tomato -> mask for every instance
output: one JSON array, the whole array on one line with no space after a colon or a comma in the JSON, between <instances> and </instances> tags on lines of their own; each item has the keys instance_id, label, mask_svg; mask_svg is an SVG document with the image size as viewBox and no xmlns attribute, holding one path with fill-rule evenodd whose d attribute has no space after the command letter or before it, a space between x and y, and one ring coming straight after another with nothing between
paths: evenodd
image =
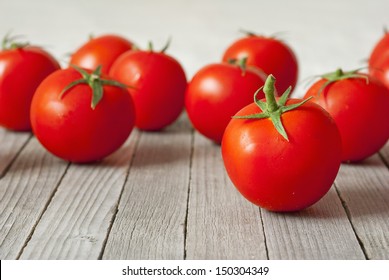
<instances>
[{"instance_id":1,"label":"tomato","mask_svg":"<svg viewBox=\"0 0 389 280\"><path fill-rule=\"evenodd\" d=\"M225 167L230 179L241 194L252 203L271 211L287 212L301 210L315 203L327 193L335 179L340 166L341 154L341 142L339 133L335 123L328 113L318 105L306 100L294 99L287 100L288 92L284 93L277 102L272 92L274 88L274 77L270 74L263 88L266 99L258 100L240 110L229 123L225 131L222 142L222 154Z\"/></svg>"},{"instance_id":2,"label":"tomato","mask_svg":"<svg viewBox=\"0 0 389 280\"><path fill-rule=\"evenodd\" d=\"M377 42L372 51L369 58L368 65L369 63L369 68L378 68L378 64L380 64L380 60L386 55L389 56L389 34L387 30L384 31L384 36Z\"/></svg>"},{"instance_id":3,"label":"tomato","mask_svg":"<svg viewBox=\"0 0 389 280\"><path fill-rule=\"evenodd\" d=\"M210 139L220 144L224 131L232 116L239 110L246 105L252 103L252 95L259 87L263 85L267 75L258 69L253 67L246 67L246 64L241 65L225 63L215 63L204 67L196 73L188 85L186 93L185 107L189 118L195 129Z\"/></svg>"},{"instance_id":4,"label":"tomato","mask_svg":"<svg viewBox=\"0 0 389 280\"><path fill-rule=\"evenodd\" d=\"M381 82L389 89L389 51L384 54L380 57L380 59L376 61L374 67L369 67L369 74L377 79ZM388 46L388 50L389 50L389 44Z\"/></svg>"},{"instance_id":5,"label":"tomato","mask_svg":"<svg viewBox=\"0 0 389 280\"><path fill-rule=\"evenodd\" d=\"M324 75L315 83L309 88L305 96L313 96L312 100L327 110L334 119L339 129L342 140L342 160L345 162L354 162L362 160L370 156L378 151L382 148L389 138L389 126L387 121L389 118L389 91L382 84L372 77L355 71L343 72L340 68L335 72Z\"/></svg>"},{"instance_id":6,"label":"tomato","mask_svg":"<svg viewBox=\"0 0 389 280\"><path fill-rule=\"evenodd\" d=\"M123 54L115 61L110 71L110 75L117 80L132 87L129 91L133 98L136 110L136 127L142 130L148 130L153 131L162 129L175 121L183 110L186 85L187 85L185 73L179 62L172 57L164 53L166 47L160 52L155 52L151 46L149 50L144 50L130 51Z\"/></svg>"},{"instance_id":7,"label":"tomato","mask_svg":"<svg viewBox=\"0 0 389 280\"><path fill-rule=\"evenodd\" d=\"M6 37L4 41L3 49L0 53L0 125L10 130L23 131L31 131L30 118L30 107L32 98L36 89L43 79L51 73L60 68L58 62L48 53L41 48L29 45L28 43L22 44L13 42L11 38Z\"/></svg>"},{"instance_id":8,"label":"tomato","mask_svg":"<svg viewBox=\"0 0 389 280\"><path fill-rule=\"evenodd\" d=\"M115 60L122 54L127 51L133 49L134 45L132 42L120 36L114 35L104 35L94 38L90 39L87 43L83 44L77 51L72 54L70 62L70 65L74 65L91 70L96 69L100 64L102 67L102 73L107 74Z\"/></svg>"},{"instance_id":9,"label":"tomato","mask_svg":"<svg viewBox=\"0 0 389 280\"><path fill-rule=\"evenodd\" d=\"M50 75L40 84L33 98L31 109L31 119L33 131L40 143L49 151L62 159L74 162L90 162L99 160L117 150L127 139L134 126L135 118L134 105L131 97L125 88L119 87L120 84L101 75L101 69L97 68L93 73L80 69L69 68L64 70L59 70Z\"/></svg>"},{"instance_id":10,"label":"tomato","mask_svg":"<svg viewBox=\"0 0 389 280\"><path fill-rule=\"evenodd\" d=\"M293 51L284 43L276 38L261 36L250 33L248 33L248 36L240 39L231 44L224 53L223 57L223 61L227 61L232 58L239 59L247 56L247 64L256 66L268 74L273 74L277 79L277 83L276 87L278 92L284 92L291 85L293 89L297 83L298 73L298 66L297 59Z\"/></svg>"}]
</instances>

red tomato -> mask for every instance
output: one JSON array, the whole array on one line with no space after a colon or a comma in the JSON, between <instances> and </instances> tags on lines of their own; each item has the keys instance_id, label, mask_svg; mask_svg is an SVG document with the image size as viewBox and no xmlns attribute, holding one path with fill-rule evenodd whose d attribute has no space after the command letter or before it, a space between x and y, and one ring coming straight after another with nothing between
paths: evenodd
<instances>
[{"instance_id":1,"label":"red tomato","mask_svg":"<svg viewBox=\"0 0 389 280\"><path fill-rule=\"evenodd\" d=\"M133 128L135 115L133 101L126 89L106 84L110 81L103 78L95 71L93 79L90 80L91 84L77 84L63 92L68 85L82 79L82 74L72 68L55 72L45 79L38 88L33 98L31 110L31 119L33 130L37 138L48 151L63 159L75 162L89 162L99 160L103 158L116 150L125 142ZM100 90L96 87L98 83L102 83ZM90 73L84 71L90 77ZM95 88L93 92L91 87Z\"/></svg>"},{"instance_id":2,"label":"red tomato","mask_svg":"<svg viewBox=\"0 0 389 280\"><path fill-rule=\"evenodd\" d=\"M142 130L159 130L174 122L178 118L184 107L184 101L185 91L187 83L184 71L180 64L173 58L167 55L163 52L155 52L152 50L145 51L140 50L126 52L117 59L111 68L110 75L117 80L134 88L129 90L134 100L136 111L136 127Z\"/></svg>"},{"instance_id":3,"label":"red tomato","mask_svg":"<svg viewBox=\"0 0 389 280\"><path fill-rule=\"evenodd\" d=\"M369 74L374 77L380 81L389 89L389 51L384 54L380 57L380 59L375 62L375 66L369 68ZM389 50L389 44L388 46L388 50Z\"/></svg>"},{"instance_id":4,"label":"red tomato","mask_svg":"<svg viewBox=\"0 0 389 280\"><path fill-rule=\"evenodd\" d=\"M348 72L339 71L325 75L318 81L309 88L305 96L313 96L312 100L327 110L334 119L339 129L342 139L342 160L345 162L353 162L362 160L377 152L387 141L389 137L389 126L387 121L389 118L389 91L373 77L358 73L354 71Z\"/></svg>"},{"instance_id":5,"label":"red tomato","mask_svg":"<svg viewBox=\"0 0 389 280\"><path fill-rule=\"evenodd\" d=\"M286 99L285 94L279 99L276 107L271 100L271 94L266 93L269 79L273 77L269 75L264 88L267 103L263 100L250 104L239 111L226 128L222 142L222 154L226 170L231 180L242 195L254 204L271 211L295 211L303 209L313 204L325 195L330 188L337 174L340 165L341 143L339 132L333 120L327 112L319 106L311 102L307 102L297 99ZM239 116L246 116L242 119L235 117Z\"/></svg>"},{"instance_id":6,"label":"red tomato","mask_svg":"<svg viewBox=\"0 0 389 280\"><path fill-rule=\"evenodd\" d=\"M242 59L243 57L247 57L247 64L256 66L268 74L273 74L277 79L277 83L276 87L278 92L284 92L290 85L293 89L297 83L298 73L298 65L296 57L292 50L284 43L275 38L262 36L258 36L250 33L249 36L238 40L228 47L223 56L223 61L227 61L232 58L238 59Z\"/></svg>"},{"instance_id":7,"label":"red tomato","mask_svg":"<svg viewBox=\"0 0 389 280\"><path fill-rule=\"evenodd\" d=\"M107 75L111 67L114 62L120 55L129 50L133 49L134 46L133 43L122 37L115 35L104 35L92 39L83 45L71 56L70 65L75 65L84 68L92 70L96 69L100 64L102 67L102 72Z\"/></svg>"},{"instance_id":8,"label":"red tomato","mask_svg":"<svg viewBox=\"0 0 389 280\"><path fill-rule=\"evenodd\" d=\"M380 59L386 55L389 55L389 34L387 30L385 30L384 35L377 43L374 47L372 52L369 58L369 67L372 68L378 68L378 64L380 64Z\"/></svg>"},{"instance_id":9,"label":"red tomato","mask_svg":"<svg viewBox=\"0 0 389 280\"><path fill-rule=\"evenodd\" d=\"M263 72L256 68L242 66L225 63L218 63L209 65L201 69L196 73L187 87L185 105L189 118L195 129L210 139L220 144L224 131L232 116L239 110L253 101L253 93L261 86L263 86L266 76Z\"/></svg>"},{"instance_id":10,"label":"red tomato","mask_svg":"<svg viewBox=\"0 0 389 280\"><path fill-rule=\"evenodd\" d=\"M30 46L27 44L19 44L8 41L10 39L6 37L5 43L11 43L10 48L0 51L0 125L8 129L19 131L27 131L31 130L30 117L30 108L33 95L38 86L45 77L56 70L60 68L58 63L49 53L38 47Z\"/></svg>"}]
</instances>

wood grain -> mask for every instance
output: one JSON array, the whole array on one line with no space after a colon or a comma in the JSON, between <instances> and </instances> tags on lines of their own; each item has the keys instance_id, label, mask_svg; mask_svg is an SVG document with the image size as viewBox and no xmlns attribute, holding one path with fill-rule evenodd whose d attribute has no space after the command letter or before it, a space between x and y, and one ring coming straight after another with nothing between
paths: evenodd
<instances>
[{"instance_id":1,"label":"wood grain","mask_svg":"<svg viewBox=\"0 0 389 280\"><path fill-rule=\"evenodd\" d=\"M36 228L34 234L21 255L21 259L98 259L101 253L113 219L117 209L117 205L126 179L136 143L139 135L138 131L134 131L127 143L116 152L99 163L82 165L74 164L70 166L50 204Z\"/></svg>"},{"instance_id":2,"label":"wood grain","mask_svg":"<svg viewBox=\"0 0 389 280\"><path fill-rule=\"evenodd\" d=\"M283 214L269 212L264 210L262 213L269 255L269 259L364 259L364 254L353 231L352 227L335 189L333 188L316 204L300 212Z\"/></svg>"},{"instance_id":3,"label":"wood grain","mask_svg":"<svg viewBox=\"0 0 389 280\"><path fill-rule=\"evenodd\" d=\"M366 254L367 258L372 259L389 259L389 170L381 160L378 154L377 154L359 163L355 164L344 164L341 169L338 177L336 180L336 185L347 210L354 229Z\"/></svg>"},{"instance_id":4,"label":"wood grain","mask_svg":"<svg viewBox=\"0 0 389 280\"><path fill-rule=\"evenodd\" d=\"M162 132L143 132L140 137L139 144L135 152L134 160L119 205L118 212L108 239L106 248L103 255L103 259L184 259L184 242L185 224L189 178L192 131L185 119Z\"/></svg>"},{"instance_id":5,"label":"wood grain","mask_svg":"<svg viewBox=\"0 0 389 280\"><path fill-rule=\"evenodd\" d=\"M234 187L226 174L221 156L220 147L196 132L195 136L191 175L187 229L186 252L186 259L266 259L267 256L261 218L259 209L244 199Z\"/></svg>"},{"instance_id":6,"label":"wood grain","mask_svg":"<svg viewBox=\"0 0 389 280\"><path fill-rule=\"evenodd\" d=\"M0 182L0 259L16 259L19 255L29 238L36 224L45 210L53 195L66 169L68 164L56 158L45 151L35 138L32 138L17 158Z\"/></svg>"},{"instance_id":7,"label":"wood grain","mask_svg":"<svg viewBox=\"0 0 389 280\"><path fill-rule=\"evenodd\" d=\"M14 132L10 131L0 128L0 177L2 177L6 172L8 168L18 154L31 137L31 133L27 132Z\"/></svg>"}]
</instances>

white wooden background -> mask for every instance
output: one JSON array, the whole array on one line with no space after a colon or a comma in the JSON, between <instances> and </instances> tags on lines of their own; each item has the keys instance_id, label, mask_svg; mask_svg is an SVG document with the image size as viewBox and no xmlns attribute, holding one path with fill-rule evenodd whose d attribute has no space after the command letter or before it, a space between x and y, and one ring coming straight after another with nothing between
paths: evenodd
<instances>
[{"instance_id":1,"label":"white wooden background","mask_svg":"<svg viewBox=\"0 0 389 280\"><path fill-rule=\"evenodd\" d=\"M193 130L184 114L178 123L159 133L149 133L134 131L128 141L119 151L98 164L88 165L69 164L48 154L30 133L15 133L0 129L0 259L389 259L389 144L378 154L359 164L343 165L333 187L321 201L304 211L292 214L276 214L259 209L242 198L232 185L225 173L220 154L220 147L213 144ZM208 63L219 61L226 46L240 36L239 29L251 30L268 35L284 31L280 36L295 50L300 63L300 82L294 94L299 97L305 93L304 78L341 68L351 69L363 66L374 44L381 36L384 25L388 25L389 1L348 1L334 0L318 1L300 0L296 1L200 0L129 1L73 0L62 1L44 0L0 0L0 35L12 30L14 34L24 34L31 42L44 46L66 65L66 55L84 42L90 33L99 34L114 32L128 37L142 47L150 40L162 47L170 35L174 39L168 52L182 63L189 78L201 67Z\"/></svg>"}]
</instances>

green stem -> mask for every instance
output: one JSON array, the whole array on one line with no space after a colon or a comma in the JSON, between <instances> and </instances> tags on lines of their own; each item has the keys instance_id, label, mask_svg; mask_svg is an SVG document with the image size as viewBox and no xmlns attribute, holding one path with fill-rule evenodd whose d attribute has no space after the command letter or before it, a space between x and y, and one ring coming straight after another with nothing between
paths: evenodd
<instances>
[{"instance_id":1,"label":"green stem","mask_svg":"<svg viewBox=\"0 0 389 280\"><path fill-rule=\"evenodd\" d=\"M70 89L80 84L87 84L92 89L92 93L91 108L94 110L103 97L103 86L106 85L114 86L124 88L129 87L117 81L104 79L101 76L101 70L102 66L100 65L91 73L90 73L83 69L74 65L70 65L81 74L82 78L74 81L67 85L62 91L59 96L61 99L65 93Z\"/></svg>"},{"instance_id":2,"label":"green stem","mask_svg":"<svg viewBox=\"0 0 389 280\"><path fill-rule=\"evenodd\" d=\"M326 81L320 88L318 91L318 95L320 95L326 87L335 82L342 80L357 78L365 80L367 84L369 83L369 79L367 75L364 75L358 72L359 71L364 68L355 69L357 70L348 71L344 71L340 68L339 67L336 71L322 75L321 78L325 79Z\"/></svg>"},{"instance_id":3,"label":"green stem","mask_svg":"<svg viewBox=\"0 0 389 280\"><path fill-rule=\"evenodd\" d=\"M150 40L148 43L148 50L151 52L153 52L153 44Z\"/></svg>"},{"instance_id":4,"label":"green stem","mask_svg":"<svg viewBox=\"0 0 389 280\"><path fill-rule=\"evenodd\" d=\"M288 88L277 101L274 94L275 90L275 83L276 79L271 73L265 81L265 85L256 91L254 95L254 101L256 105L260 108L262 112L254 114L242 116L235 116L232 118L239 119L259 119L270 118L275 128L282 137L287 141L289 141L287 133L282 123L281 118L282 114L292 110L294 110L306 103L309 99L302 100L301 102L292 104L290 105L286 105L286 102L291 91L291 87ZM262 88L265 95L265 101L260 100L256 98L257 95Z\"/></svg>"},{"instance_id":5,"label":"green stem","mask_svg":"<svg viewBox=\"0 0 389 280\"><path fill-rule=\"evenodd\" d=\"M264 93L266 98L267 107L269 112L274 112L278 110L280 108L279 107L275 98L274 90L275 88L275 77L271 74L270 74L267 79L264 85L263 90Z\"/></svg>"}]
</instances>

